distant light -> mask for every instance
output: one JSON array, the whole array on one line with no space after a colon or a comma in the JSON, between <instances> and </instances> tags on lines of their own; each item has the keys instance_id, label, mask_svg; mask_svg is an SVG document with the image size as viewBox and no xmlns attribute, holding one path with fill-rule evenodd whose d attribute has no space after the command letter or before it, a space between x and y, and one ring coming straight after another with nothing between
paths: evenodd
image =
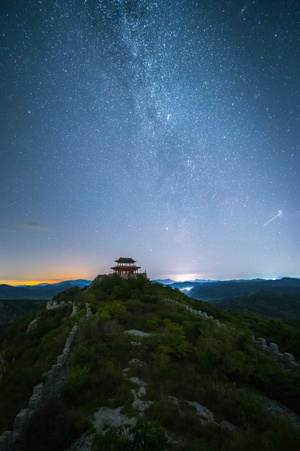
<instances>
[{"instance_id":1,"label":"distant light","mask_svg":"<svg viewBox=\"0 0 300 451\"><path fill-rule=\"evenodd\" d=\"M170 278L177 282L192 281L199 277L199 275L198 274L194 274L188 273L190 274L173 275L169 275Z\"/></svg>"}]
</instances>

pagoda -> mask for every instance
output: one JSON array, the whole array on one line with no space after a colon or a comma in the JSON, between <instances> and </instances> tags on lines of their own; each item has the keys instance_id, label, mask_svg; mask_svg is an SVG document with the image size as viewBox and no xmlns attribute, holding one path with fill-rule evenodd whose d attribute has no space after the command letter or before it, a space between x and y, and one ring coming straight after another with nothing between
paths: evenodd
<instances>
[{"instance_id":1,"label":"pagoda","mask_svg":"<svg viewBox=\"0 0 300 451\"><path fill-rule=\"evenodd\" d=\"M110 268L114 271L114 273L122 276L135 275L140 268L134 264L137 262L131 258L127 258L121 257L119 259L114 261L118 264L115 266Z\"/></svg>"}]
</instances>

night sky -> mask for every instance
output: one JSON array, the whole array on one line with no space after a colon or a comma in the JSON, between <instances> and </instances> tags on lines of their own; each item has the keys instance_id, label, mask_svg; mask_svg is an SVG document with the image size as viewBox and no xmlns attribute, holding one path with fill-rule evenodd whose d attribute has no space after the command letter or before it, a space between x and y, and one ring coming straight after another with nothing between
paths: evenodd
<instances>
[{"instance_id":1,"label":"night sky","mask_svg":"<svg viewBox=\"0 0 300 451\"><path fill-rule=\"evenodd\" d=\"M283 276L300 277L300 106L299 76L300 70L300 10L298 1L153 0L1 0L1 18L0 192L1 198L0 233L0 283L16 283L28 281L58 281L73 278L93 278L98 274L107 273L118 257L133 257L150 278L200 279L267 278Z\"/></svg>"}]
</instances>

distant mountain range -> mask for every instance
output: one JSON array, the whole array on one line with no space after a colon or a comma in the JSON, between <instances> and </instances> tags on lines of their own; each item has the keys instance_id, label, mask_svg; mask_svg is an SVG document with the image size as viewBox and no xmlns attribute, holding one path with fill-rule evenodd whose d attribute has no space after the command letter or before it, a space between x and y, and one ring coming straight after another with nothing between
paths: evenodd
<instances>
[{"instance_id":1,"label":"distant mountain range","mask_svg":"<svg viewBox=\"0 0 300 451\"><path fill-rule=\"evenodd\" d=\"M216 281L193 281L179 282L165 283L165 281L161 281L164 285L168 285L174 289L178 289L190 297L195 299L212 303L219 308L238 312L258 314L264 316L280 318L292 325L300 327L300 279L296 278L285 278L273 280L258 279L246 280Z\"/></svg>"},{"instance_id":2,"label":"distant mountain range","mask_svg":"<svg viewBox=\"0 0 300 451\"><path fill-rule=\"evenodd\" d=\"M269 317L280 318L289 324L300 328L300 280L293 278L284 278L277 280L246 281L242 283L228 283L213 287L212 285L211 290L204 290L199 287L195 287L186 294L197 299L205 299L210 302L215 306L220 308L238 312L256 314Z\"/></svg>"},{"instance_id":3,"label":"distant mountain range","mask_svg":"<svg viewBox=\"0 0 300 451\"><path fill-rule=\"evenodd\" d=\"M247 296L252 292L258 289L262 289L271 290L279 294L282 293L292 295L296 295L300 294L300 279L296 278L285 278L273 280L258 279L244 280L233 280L225 281L196 279L192 281L177 282L171 279L160 279L152 280L152 282L170 286L174 289L176 288L192 297L196 299L207 301L217 301L234 298L240 296ZM69 289L75 286L82 288L91 284L92 280L80 279L75 280L69 280L52 284L44 283L36 285L30 285L12 286L4 284L0 285L0 299L15 299L50 300L58 293Z\"/></svg>"},{"instance_id":4,"label":"distant mountain range","mask_svg":"<svg viewBox=\"0 0 300 451\"><path fill-rule=\"evenodd\" d=\"M165 286L168 285L178 284L189 283L193 283L191 284L198 283L205 283L216 282L218 281L207 279L198 279L190 280L182 282L178 282L171 279L156 279L151 281L154 283L159 283Z\"/></svg>"},{"instance_id":5,"label":"distant mountain range","mask_svg":"<svg viewBox=\"0 0 300 451\"><path fill-rule=\"evenodd\" d=\"M262 289L274 292L274 293L288 295L300 295L300 279L296 278L285 278L273 280L253 279L255 280L238 280L206 283L205 284L197 283L188 292L189 296L198 299L208 301L214 301L234 298L240 296L247 296L256 291ZM175 287L181 289L178 285ZM173 288L174 284L171 285Z\"/></svg>"},{"instance_id":6,"label":"distant mountain range","mask_svg":"<svg viewBox=\"0 0 300 451\"><path fill-rule=\"evenodd\" d=\"M52 299L58 293L69 289L75 286L84 287L90 285L91 281L82 279L72 280L64 281L59 283L51 284L42 284L30 286L12 286L4 284L0 284L0 299L15 299L48 300Z\"/></svg>"},{"instance_id":7,"label":"distant mountain range","mask_svg":"<svg viewBox=\"0 0 300 451\"><path fill-rule=\"evenodd\" d=\"M192 281L177 282L170 279L161 280L159 279L151 281L167 285L168 285L174 289L176 288L192 297L196 299L207 301L216 301L246 295L257 289L271 289L274 291L287 293L287 291L291 294L298 294L300 287L300 279L296 278L286 278L274 279L259 279L261 278L247 280L245 279L224 281L214 280L206 280L196 279Z\"/></svg>"}]
</instances>

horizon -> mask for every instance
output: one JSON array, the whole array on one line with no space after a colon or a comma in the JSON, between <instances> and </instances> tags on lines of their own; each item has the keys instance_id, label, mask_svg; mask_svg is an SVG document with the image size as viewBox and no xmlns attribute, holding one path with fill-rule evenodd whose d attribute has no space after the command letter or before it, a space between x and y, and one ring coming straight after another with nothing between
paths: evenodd
<instances>
[{"instance_id":1,"label":"horizon","mask_svg":"<svg viewBox=\"0 0 300 451\"><path fill-rule=\"evenodd\" d=\"M268 277L256 277L254 276L250 278L241 277L237 278L220 279L216 278L209 278L205 279L200 277L196 277L193 279L189 278L185 278L178 276L171 277L172 275L168 276L164 276L160 277L150 278L151 281L156 280L164 281L165 280L171 280L176 283L190 282L194 282L197 280L202 280L214 282L221 282L232 281L247 280L249 281L257 279L266 280L279 280L283 278L293 278L300 279L300 276L292 276L284 275L286 276ZM63 282L81 280L93 281L97 276L93 278L78 277L76 278L64 278L52 280L30 281L18 281L10 280L5 281L0 279L0 285L8 285L16 287L21 286L33 286L43 284L55 284ZM111 274L102 274L105 275L112 275Z\"/></svg>"}]
</instances>

